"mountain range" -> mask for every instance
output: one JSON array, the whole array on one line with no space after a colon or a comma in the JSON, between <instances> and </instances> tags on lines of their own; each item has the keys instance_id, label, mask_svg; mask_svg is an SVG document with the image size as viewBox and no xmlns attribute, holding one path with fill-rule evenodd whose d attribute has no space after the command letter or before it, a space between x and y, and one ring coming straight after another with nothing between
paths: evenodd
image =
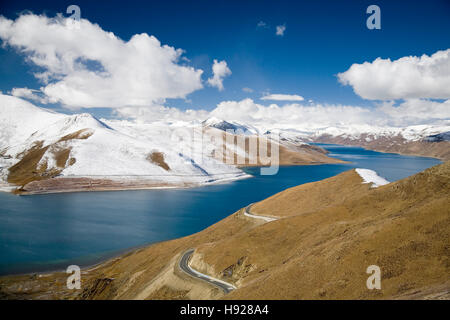
<instances>
[{"instance_id":1,"label":"mountain range","mask_svg":"<svg viewBox=\"0 0 450 320\"><path fill-rule=\"evenodd\" d=\"M90 190L146 189L151 188L184 187L221 182L250 177L240 168L257 165L299 165L343 162L327 156L325 149L309 143L315 142L357 145L380 151L422 155L448 159L450 155L449 126L436 126L426 125L397 128L362 126L321 128L314 130L299 127L278 129L275 124L272 128L214 118L192 121L169 120L144 123L128 120L99 119L87 113L69 115L38 107L22 99L2 94L0 98L0 187L4 190L12 190L19 193L39 193ZM270 160L272 143L277 146L279 157ZM264 158L261 147L265 144L268 150ZM251 152L250 145L256 146L256 153Z\"/></svg>"}]
</instances>

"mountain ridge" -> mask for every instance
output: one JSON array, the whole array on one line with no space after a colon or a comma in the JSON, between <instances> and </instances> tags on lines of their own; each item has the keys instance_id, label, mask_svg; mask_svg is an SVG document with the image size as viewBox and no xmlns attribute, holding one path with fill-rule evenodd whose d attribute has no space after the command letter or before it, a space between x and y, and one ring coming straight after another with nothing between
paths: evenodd
<instances>
[{"instance_id":1,"label":"mountain ridge","mask_svg":"<svg viewBox=\"0 0 450 320\"><path fill-rule=\"evenodd\" d=\"M134 122L98 119L87 113L68 115L51 112L14 97L0 95L0 168L1 190L9 190L17 186L17 193L24 194L59 192L179 187L187 187L221 182L251 177L238 167L246 165L238 161L237 157L250 158L249 150L245 145L241 146L235 144L236 139L242 136L245 142L260 140L255 130L249 127L216 119L211 119L202 124L195 122L182 124L157 122L149 124L139 124ZM325 163L336 163L342 161L325 156L326 152L316 147L296 149L295 143L285 146L277 141L271 139L262 142L279 145L281 161L276 163L284 165L292 164L297 165ZM222 130L229 128L246 128L244 132L229 133ZM252 160L255 165L266 165L259 162L260 152ZM221 157L225 146L226 154L231 160ZM229 127L214 128L219 124L225 124Z\"/></svg>"}]
</instances>

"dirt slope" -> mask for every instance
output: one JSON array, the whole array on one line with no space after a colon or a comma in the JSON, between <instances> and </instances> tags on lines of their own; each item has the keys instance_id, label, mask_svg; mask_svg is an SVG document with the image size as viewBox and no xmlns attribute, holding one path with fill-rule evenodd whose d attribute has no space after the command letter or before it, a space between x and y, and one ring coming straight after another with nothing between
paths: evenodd
<instances>
[{"instance_id":1,"label":"dirt slope","mask_svg":"<svg viewBox=\"0 0 450 320\"><path fill-rule=\"evenodd\" d=\"M150 246L108 262L93 270L85 270L82 281L83 289L76 294L61 287L57 290L48 283L63 283L66 274L55 274L45 277L21 276L0 278L0 294L7 298L156 299L374 299L399 299L450 298L450 196L450 161L408 178L377 188L370 188L353 169L329 179L288 189L257 204L251 209L253 214L269 213L281 219L267 223L243 215L241 210L203 231L191 236ZM191 264L197 270L236 284L238 289L225 296L215 288L185 277L176 268L177 257L188 248L196 248ZM368 265L378 265L381 270L381 290L368 290L366 285Z\"/></svg>"},{"instance_id":2,"label":"dirt slope","mask_svg":"<svg viewBox=\"0 0 450 320\"><path fill-rule=\"evenodd\" d=\"M333 163L344 163L345 161L333 158L327 156L328 152L322 148L315 146L302 143L298 144L281 141L275 142L263 136L240 136L231 134L215 128L205 128L204 133L211 141L212 150L211 156L220 161L240 167L253 166L276 165L284 166L287 165L303 165ZM271 157L271 153L272 143L276 145L278 150L278 156ZM260 151L260 146L266 147L265 151ZM240 156L236 153L237 149L241 149Z\"/></svg>"},{"instance_id":3,"label":"dirt slope","mask_svg":"<svg viewBox=\"0 0 450 320\"><path fill-rule=\"evenodd\" d=\"M449 253L450 243L450 161L409 178L363 193L361 197L353 197L322 208L317 211L293 216L266 224L252 230L248 233L229 238L212 246L201 247L199 251L205 258L205 263L221 268L244 257L254 266L254 272L245 276L240 288L226 298L265 299L307 299L326 298L337 299L394 298L414 292L418 295L434 286L438 288L447 282L444 292L449 290L448 277L450 273ZM382 290L369 291L366 287L366 268L371 264L379 265L382 273ZM305 200L291 201L291 208L298 208ZM216 252L228 252L220 258ZM287 206L281 197L280 207ZM341 189L334 189L338 194Z\"/></svg>"},{"instance_id":4,"label":"dirt slope","mask_svg":"<svg viewBox=\"0 0 450 320\"><path fill-rule=\"evenodd\" d=\"M321 181L305 184L285 190L270 197L260 202L253 205L252 211L262 215L282 217L297 215L319 210L330 205L336 205L346 199L359 197L370 191L370 184L362 184L360 176L353 171L348 171L338 175Z\"/></svg>"}]
</instances>

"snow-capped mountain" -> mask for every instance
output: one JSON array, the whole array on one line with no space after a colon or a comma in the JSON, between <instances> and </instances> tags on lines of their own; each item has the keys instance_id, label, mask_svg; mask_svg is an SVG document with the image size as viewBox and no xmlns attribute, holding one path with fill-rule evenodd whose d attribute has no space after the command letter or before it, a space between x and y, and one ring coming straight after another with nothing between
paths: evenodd
<instances>
[{"instance_id":1,"label":"snow-capped mountain","mask_svg":"<svg viewBox=\"0 0 450 320\"><path fill-rule=\"evenodd\" d=\"M305 133L298 130L292 129L283 130L277 129L273 129L271 130L267 130L264 134L265 136L269 138L274 139L274 138L280 140L280 143L285 144L292 144L299 145L306 144L305 141L305 137L307 136Z\"/></svg>"},{"instance_id":2,"label":"snow-capped mountain","mask_svg":"<svg viewBox=\"0 0 450 320\"><path fill-rule=\"evenodd\" d=\"M174 140L174 132L178 129L168 125L132 126L126 123L101 121L89 114L68 115L53 113L13 97L0 95L0 116L1 134L0 138L1 172L2 179L21 185L50 176L69 177L84 177L114 180L120 179L137 180L148 180L176 185L207 183L239 178L246 176L241 170L210 157L202 157L201 151L191 147L189 140Z\"/></svg>"},{"instance_id":3,"label":"snow-capped mountain","mask_svg":"<svg viewBox=\"0 0 450 320\"><path fill-rule=\"evenodd\" d=\"M411 155L434 157L444 160L450 159L450 142L446 133L450 130L450 125L422 125L410 126L403 128L387 127L366 126L342 127L331 127L317 130L305 136L305 141L359 146L376 151L396 153Z\"/></svg>"},{"instance_id":4,"label":"snow-capped mountain","mask_svg":"<svg viewBox=\"0 0 450 320\"><path fill-rule=\"evenodd\" d=\"M138 185L143 188L154 187L189 186L249 177L235 165L261 165L260 154L252 154L249 146L265 141L279 146L279 164L333 163L338 160L326 157L326 151L318 147L309 146L307 142L319 142L358 145L375 150L433 156L445 159L450 157L449 126L413 126L404 128L380 127L361 125L312 129L299 126L279 129L275 126L255 127L249 124L213 118L202 121L157 121L150 123L138 123L133 121L98 119L87 113L69 115L53 112L36 106L19 98L0 94L0 188L5 186L6 182L18 186L25 186L34 190L57 188L42 182L60 180L50 178L69 178L75 189L93 185L91 180L102 181L102 186L116 184L118 189ZM248 159L239 164L236 159ZM240 140L243 144L235 144Z\"/></svg>"},{"instance_id":5,"label":"snow-capped mountain","mask_svg":"<svg viewBox=\"0 0 450 320\"><path fill-rule=\"evenodd\" d=\"M352 140L357 140L363 138L367 140L376 140L382 138L400 137L407 141L417 141L425 138L429 136L438 134L450 130L450 125L419 125L404 127L384 127L365 125L353 125L355 126L332 127L324 128L316 130L309 135L315 137L328 135L334 137L339 137Z\"/></svg>"},{"instance_id":6,"label":"snow-capped mountain","mask_svg":"<svg viewBox=\"0 0 450 320\"><path fill-rule=\"evenodd\" d=\"M59 120L60 120L66 117L64 115L40 108L39 108L24 100L7 95L0 95L0 150L6 147L10 147L23 142L38 130L46 127Z\"/></svg>"},{"instance_id":7,"label":"snow-capped mountain","mask_svg":"<svg viewBox=\"0 0 450 320\"><path fill-rule=\"evenodd\" d=\"M239 132L242 134L248 135L259 134L258 130L254 127L250 125L246 124L242 124L234 121L227 121L219 119L215 117L212 117L202 122L202 126L214 128L224 131L230 131Z\"/></svg>"},{"instance_id":8,"label":"snow-capped mountain","mask_svg":"<svg viewBox=\"0 0 450 320\"><path fill-rule=\"evenodd\" d=\"M377 140L382 138L389 139L396 137L410 142L422 140L430 136L435 136L440 141L446 140L446 134L450 129L450 120L448 125L419 125L404 127L386 127L356 124L351 126L339 126L341 127L332 126L320 128L306 128L301 125L289 127L279 128L275 127L266 130L264 134L268 135L273 134L277 134L288 139L302 139L307 142L312 141L319 137L326 137L339 138L349 140L358 140L363 139L367 141Z\"/></svg>"}]
</instances>

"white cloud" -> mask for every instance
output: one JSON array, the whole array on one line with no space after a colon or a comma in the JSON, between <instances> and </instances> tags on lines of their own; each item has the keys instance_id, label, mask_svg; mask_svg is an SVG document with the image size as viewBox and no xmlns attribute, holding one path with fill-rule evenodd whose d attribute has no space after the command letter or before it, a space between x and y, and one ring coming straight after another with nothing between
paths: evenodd
<instances>
[{"instance_id":1,"label":"white cloud","mask_svg":"<svg viewBox=\"0 0 450 320\"><path fill-rule=\"evenodd\" d=\"M286 29L286 26L284 25L278 25L280 26L276 26L276 35L279 36L284 36L284 33Z\"/></svg>"},{"instance_id":2,"label":"white cloud","mask_svg":"<svg viewBox=\"0 0 450 320\"><path fill-rule=\"evenodd\" d=\"M45 97L42 96L42 92L38 90L26 88L27 87L23 88L14 88L10 91L12 96L24 98L30 100L44 104L50 103L49 102L49 100Z\"/></svg>"},{"instance_id":3,"label":"white cloud","mask_svg":"<svg viewBox=\"0 0 450 320\"><path fill-rule=\"evenodd\" d=\"M385 102L371 108L347 105L335 105L312 103L305 105L297 103L291 103L283 105L274 104L264 105L255 103L252 99L248 98L240 101L224 101L218 104L214 110L210 111L202 109L192 110L185 110L159 105L144 107L124 107L113 110L116 116L134 120L139 123L151 123L157 121L175 122L180 121L187 122L191 121L198 122L213 117L229 121L236 121L246 123L262 129L285 128L312 131L320 130L331 127L363 128L380 127L402 127L420 125L450 126L450 100L439 102L422 99L410 99L396 105L392 102Z\"/></svg>"},{"instance_id":4,"label":"white cloud","mask_svg":"<svg viewBox=\"0 0 450 320\"><path fill-rule=\"evenodd\" d=\"M392 123L396 125L413 124L431 124L437 122L440 120L450 120L450 99L443 102L439 102L422 99L409 99L396 106L395 106L393 102L383 102L377 109L387 115Z\"/></svg>"},{"instance_id":5,"label":"white cloud","mask_svg":"<svg viewBox=\"0 0 450 320\"><path fill-rule=\"evenodd\" d=\"M189 109L184 111L176 108L163 106L162 105L158 106L154 106L146 107L128 107L120 108L115 110L115 114L121 118L125 118L132 119L138 122L146 123L150 123L156 121L193 121L197 120L200 121L209 118L209 111L203 110L193 110Z\"/></svg>"},{"instance_id":6,"label":"white cloud","mask_svg":"<svg viewBox=\"0 0 450 320\"><path fill-rule=\"evenodd\" d=\"M361 122L365 120L370 112L368 109L359 107L336 105L322 105L306 106L298 104L288 104L281 106L275 104L271 104L267 106L255 103L252 99L245 99L240 101L225 101L218 104L217 108L212 111L211 115L221 119L247 122L255 125L270 126L276 125L279 126L306 125L310 127L319 127L325 125L335 125L345 123L350 123Z\"/></svg>"},{"instance_id":7,"label":"white cloud","mask_svg":"<svg viewBox=\"0 0 450 320\"><path fill-rule=\"evenodd\" d=\"M222 61L218 62L215 58L214 63L212 69L213 73L213 77L209 78L208 81L209 85L216 87L221 91L224 89L223 83L223 79L228 76L232 73L230 69L228 67L226 61Z\"/></svg>"},{"instance_id":8,"label":"white cloud","mask_svg":"<svg viewBox=\"0 0 450 320\"><path fill-rule=\"evenodd\" d=\"M283 94L269 94L259 98L262 100L284 101L303 101L304 99L303 97L299 95Z\"/></svg>"},{"instance_id":9,"label":"white cloud","mask_svg":"<svg viewBox=\"0 0 450 320\"><path fill-rule=\"evenodd\" d=\"M277 104L271 104L267 106L255 103L252 99L246 99L239 101L222 101L209 115L226 120L246 122L256 126L269 127L276 126L290 128L300 127L305 128L322 128L334 126L373 125L382 126L405 126L425 124L435 124L450 123L450 100L442 103L428 100L408 100L399 105L391 103L386 103L372 107L364 107L343 105L315 104L302 105L297 103L288 104L281 106Z\"/></svg>"},{"instance_id":10,"label":"white cloud","mask_svg":"<svg viewBox=\"0 0 450 320\"><path fill-rule=\"evenodd\" d=\"M397 60L384 59L378 58L374 61L370 63L365 61L363 64L353 64L347 71L338 74L339 81L343 84L352 86L356 94L365 99L378 100L405 99L430 98L439 99L450 99L450 49L443 51L439 51L430 56L426 55L419 57L414 56L404 57Z\"/></svg>"},{"instance_id":11,"label":"white cloud","mask_svg":"<svg viewBox=\"0 0 450 320\"><path fill-rule=\"evenodd\" d=\"M252 93L254 90L250 88L246 87L245 87L241 89L243 90L241 91L243 91L247 93Z\"/></svg>"},{"instance_id":12,"label":"white cloud","mask_svg":"<svg viewBox=\"0 0 450 320\"><path fill-rule=\"evenodd\" d=\"M126 106L146 106L164 103L166 98L184 98L190 93L203 87L201 79L202 71L178 63L183 51L160 43L156 38L145 33L135 35L128 41L123 41L111 32L104 31L101 27L82 18L79 29L66 26L67 19L59 17L53 19L48 17L31 14L25 14L14 21L0 16L0 39L25 54L30 62L41 68L41 72L34 74L46 84L41 90L50 102L59 102L68 107L103 107L120 108Z\"/></svg>"}]
</instances>

